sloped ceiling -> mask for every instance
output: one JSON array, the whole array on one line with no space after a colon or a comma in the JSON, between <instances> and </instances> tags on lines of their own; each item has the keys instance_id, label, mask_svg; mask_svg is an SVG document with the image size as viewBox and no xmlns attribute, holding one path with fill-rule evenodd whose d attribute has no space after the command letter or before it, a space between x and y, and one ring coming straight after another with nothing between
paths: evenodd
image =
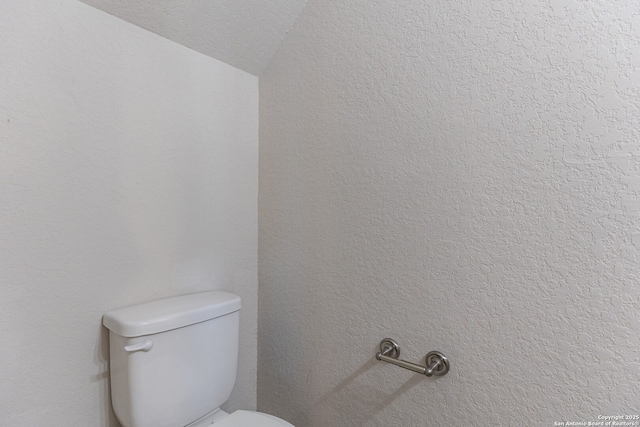
<instances>
[{"instance_id":1,"label":"sloped ceiling","mask_svg":"<svg viewBox=\"0 0 640 427\"><path fill-rule=\"evenodd\" d=\"M259 76L267 65L286 33L292 25L308 0L119 0L80 0L86 3L134 24L195 50L253 74Z\"/></svg>"}]
</instances>

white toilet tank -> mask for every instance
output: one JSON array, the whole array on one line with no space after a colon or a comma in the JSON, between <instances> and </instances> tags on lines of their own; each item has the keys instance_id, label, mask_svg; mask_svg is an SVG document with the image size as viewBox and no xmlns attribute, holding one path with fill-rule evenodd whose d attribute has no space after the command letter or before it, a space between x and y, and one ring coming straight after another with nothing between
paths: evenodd
<instances>
[{"instance_id":1,"label":"white toilet tank","mask_svg":"<svg viewBox=\"0 0 640 427\"><path fill-rule=\"evenodd\" d=\"M180 427L185 426L216 410L229 398L236 379L238 352L240 296L218 290L164 299L108 312L103 316L103 323L110 331L110 362L111 398L115 414L124 427Z\"/></svg>"}]
</instances>

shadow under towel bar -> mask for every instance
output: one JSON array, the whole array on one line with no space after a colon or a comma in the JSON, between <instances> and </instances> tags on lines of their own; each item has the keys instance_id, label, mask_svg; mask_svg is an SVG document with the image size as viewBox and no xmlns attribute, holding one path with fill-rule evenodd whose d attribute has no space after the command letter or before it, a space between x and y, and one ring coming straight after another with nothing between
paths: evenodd
<instances>
[{"instance_id":1,"label":"shadow under towel bar","mask_svg":"<svg viewBox=\"0 0 640 427\"><path fill-rule=\"evenodd\" d=\"M393 339L385 338L380 342L380 351L376 355L376 360L387 362L395 365L429 377L434 376L442 376L448 373L450 366L447 357L437 351L431 351L426 356L426 362L427 366L423 366L399 359L400 349L398 345Z\"/></svg>"}]
</instances>

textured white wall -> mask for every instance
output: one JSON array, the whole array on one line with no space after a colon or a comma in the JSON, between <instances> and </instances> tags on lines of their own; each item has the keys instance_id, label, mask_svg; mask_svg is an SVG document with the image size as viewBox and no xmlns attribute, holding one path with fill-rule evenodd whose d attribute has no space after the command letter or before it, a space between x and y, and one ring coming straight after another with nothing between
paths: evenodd
<instances>
[{"instance_id":1,"label":"textured white wall","mask_svg":"<svg viewBox=\"0 0 640 427\"><path fill-rule=\"evenodd\" d=\"M225 289L243 296L240 374L229 409L255 407L256 395L258 81L255 77L148 32L77 1L3 0L0 6L0 339L0 425L9 427L58 426L115 426L108 399L107 335L100 322L104 311L166 296L212 289Z\"/></svg>"},{"instance_id":2,"label":"textured white wall","mask_svg":"<svg viewBox=\"0 0 640 427\"><path fill-rule=\"evenodd\" d=\"M296 426L550 426L555 421L594 421L600 415L640 413L640 260L640 9L637 1L451 1L311 0L260 79L260 310L258 408L291 420ZM434 348L451 357L450 375L434 381L372 359L381 338L396 337L407 360L417 361Z\"/></svg>"}]
</instances>

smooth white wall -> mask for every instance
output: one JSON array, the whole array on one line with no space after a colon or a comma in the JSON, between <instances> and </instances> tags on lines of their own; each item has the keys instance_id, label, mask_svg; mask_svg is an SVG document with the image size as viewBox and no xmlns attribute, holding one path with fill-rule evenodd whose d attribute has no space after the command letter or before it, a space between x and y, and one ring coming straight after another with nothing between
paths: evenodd
<instances>
[{"instance_id":1,"label":"smooth white wall","mask_svg":"<svg viewBox=\"0 0 640 427\"><path fill-rule=\"evenodd\" d=\"M637 1L452 1L311 0L260 79L260 270L258 407L288 419L297 426L550 426L555 421L597 421L597 416L640 413L640 325L638 312L640 273L640 13ZM424 362L426 352L439 349L451 358L452 371L440 380L426 379L396 367L372 360L380 340L387 336L397 339L407 360Z\"/></svg>"},{"instance_id":2,"label":"smooth white wall","mask_svg":"<svg viewBox=\"0 0 640 427\"><path fill-rule=\"evenodd\" d=\"M256 407L256 395L258 78L188 49L74 0L3 0L0 6L0 335L0 425L13 427L54 426L117 426L109 407L106 330L100 324L105 311L162 297L212 289L223 289L238 293L243 299L240 370L236 388L227 409Z\"/></svg>"}]
</instances>

